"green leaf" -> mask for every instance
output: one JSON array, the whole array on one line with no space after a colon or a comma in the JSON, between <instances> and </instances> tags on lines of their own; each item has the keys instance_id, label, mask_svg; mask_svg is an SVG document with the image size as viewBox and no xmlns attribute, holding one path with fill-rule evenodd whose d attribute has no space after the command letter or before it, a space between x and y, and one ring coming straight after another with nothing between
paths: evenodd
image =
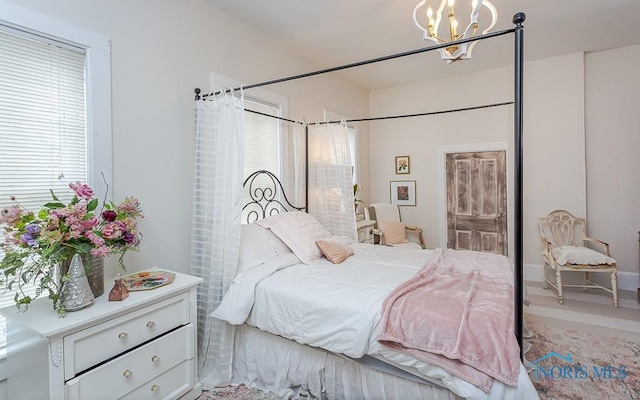
<instances>
[{"instance_id":1,"label":"green leaf","mask_svg":"<svg viewBox=\"0 0 640 400\"><path fill-rule=\"evenodd\" d=\"M65 204L64 204L60 202L49 202L44 205L44 207L51 209L63 208L66 207Z\"/></svg>"},{"instance_id":2,"label":"green leaf","mask_svg":"<svg viewBox=\"0 0 640 400\"><path fill-rule=\"evenodd\" d=\"M20 305L27 305L31 303L32 299L30 296L26 296L24 297L19 299L15 302L18 303Z\"/></svg>"},{"instance_id":3,"label":"green leaf","mask_svg":"<svg viewBox=\"0 0 640 400\"><path fill-rule=\"evenodd\" d=\"M21 274L21 278L24 285L25 284L29 282L29 271L26 271Z\"/></svg>"},{"instance_id":4,"label":"green leaf","mask_svg":"<svg viewBox=\"0 0 640 400\"><path fill-rule=\"evenodd\" d=\"M51 192L52 197L56 202L60 202L61 201L57 198L52 189L50 189L50 194Z\"/></svg>"},{"instance_id":5,"label":"green leaf","mask_svg":"<svg viewBox=\"0 0 640 400\"><path fill-rule=\"evenodd\" d=\"M87 209L88 211L92 211L96 209L98 205L98 200L96 199L92 199L87 205Z\"/></svg>"}]
</instances>

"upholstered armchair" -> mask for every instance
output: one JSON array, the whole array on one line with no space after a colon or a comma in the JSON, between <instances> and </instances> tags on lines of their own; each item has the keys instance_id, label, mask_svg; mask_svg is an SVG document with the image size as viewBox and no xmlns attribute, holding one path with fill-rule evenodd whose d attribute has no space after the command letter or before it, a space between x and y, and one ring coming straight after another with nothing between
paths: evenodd
<instances>
[{"instance_id":1,"label":"upholstered armchair","mask_svg":"<svg viewBox=\"0 0 640 400\"><path fill-rule=\"evenodd\" d=\"M618 307L617 284L617 271L616 260L611 255L608 244L600 240L586 236L586 218L579 218L564 210L555 210L543 218L539 218L538 223L540 236L543 246L542 256L543 266L543 288L547 289L549 284L558 291L559 304L563 304L563 287L580 287L584 290L591 288L601 289L613 295L614 307ZM564 271L582 272L584 275L582 284L562 284L562 275ZM590 280L590 273L610 273L611 288L606 287ZM553 271L555 276L550 278L547 273L548 269ZM597 249L591 249L588 245Z\"/></svg>"},{"instance_id":2,"label":"upholstered armchair","mask_svg":"<svg viewBox=\"0 0 640 400\"><path fill-rule=\"evenodd\" d=\"M411 225L406 225L401 219L399 206L386 203L376 203L367 208L368 218L376 222L373 229L374 239L374 243L396 247L400 247L422 249L426 248L422 229Z\"/></svg>"}]
</instances>

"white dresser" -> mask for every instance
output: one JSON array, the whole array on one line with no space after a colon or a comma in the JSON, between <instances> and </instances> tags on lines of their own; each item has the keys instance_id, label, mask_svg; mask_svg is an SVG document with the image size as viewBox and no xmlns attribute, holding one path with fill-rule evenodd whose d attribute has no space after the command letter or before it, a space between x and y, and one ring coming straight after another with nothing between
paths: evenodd
<instances>
[{"instance_id":1,"label":"white dresser","mask_svg":"<svg viewBox=\"0 0 640 400\"><path fill-rule=\"evenodd\" d=\"M129 292L129 298L119 302L108 302L108 294L113 285L113 278L105 281L105 293L84 310L67 313L64 318L59 318L48 298L37 299L26 312L20 312L13 306L0 310L7 319L7 386L9 399L32 400L52 399L69 400L136 399L196 399L201 393L201 387L197 384L196 315L197 304L196 287L203 279L176 273L173 283L151 290Z\"/></svg>"}]
</instances>

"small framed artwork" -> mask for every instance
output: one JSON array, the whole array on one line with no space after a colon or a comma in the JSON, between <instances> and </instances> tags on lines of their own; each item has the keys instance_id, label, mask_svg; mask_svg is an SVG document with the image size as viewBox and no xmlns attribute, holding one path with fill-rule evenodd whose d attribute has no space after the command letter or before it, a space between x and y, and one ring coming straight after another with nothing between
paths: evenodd
<instances>
[{"instance_id":1,"label":"small framed artwork","mask_svg":"<svg viewBox=\"0 0 640 400\"><path fill-rule=\"evenodd\" d=\"M410 172L410 157L408 156L396 156L395 159L395 173L398 174L409 174Z\"/></svg>"},{"instance_id":2,"label":"small framed artwork","mask_svg":"<svg viewBox=\"0 0 640 400\"><path fill-rule=\"evenodd\" d=\"M390 181L390 199L391 204L402 206L416 206L416 181Z\"/></svg>"}]
</instances>

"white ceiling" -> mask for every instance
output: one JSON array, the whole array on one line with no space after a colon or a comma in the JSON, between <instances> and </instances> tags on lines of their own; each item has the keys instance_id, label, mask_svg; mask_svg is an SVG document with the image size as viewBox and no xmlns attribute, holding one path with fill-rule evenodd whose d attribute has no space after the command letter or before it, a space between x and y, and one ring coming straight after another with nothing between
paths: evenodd
<instances>
[{"instance_id":1,"label":"white ceiling","mask_svg":"<svg viewBox=\"0 0 640 400\"><path fill-rule=\"evenodd\" d=\"M316 65L319 70L430 46L430 42L423 41L421 32L413 25L412 14L417 0L209 0L215 7L252 26ZM640 43L640 0L492 0L498 11L498 22L493 31L513 28L512 18L515 13L524 12L527 16L524 24L525 60L532 60L579 52L587 52L615 48ZM506 35L477 43L472 60L458 62L448 65L434 52L423 53L340 72L343 76L364 88L373 89L402 85L430 79L494 68L513 64L514 35ZM459 16L461 25L466 25Z\"/></svg>"}]
</instances>

